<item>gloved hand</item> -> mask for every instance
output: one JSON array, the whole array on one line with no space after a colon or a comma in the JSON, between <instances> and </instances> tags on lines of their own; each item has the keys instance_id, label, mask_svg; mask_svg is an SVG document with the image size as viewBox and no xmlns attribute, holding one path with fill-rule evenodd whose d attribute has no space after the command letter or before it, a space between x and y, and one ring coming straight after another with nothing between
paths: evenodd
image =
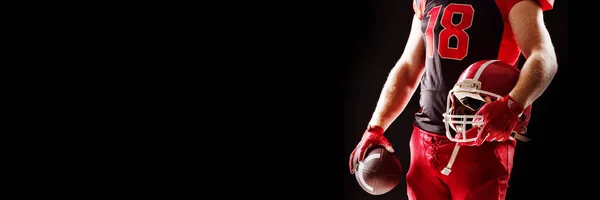
<instances>
[{"instance_id":1,"label":"gloved hand","mask_svg":"<svg viewBox=\"0 0 600 200\"><path fill-rule=\"evenodd\" d=\"M365 152L370 148L377 145L381 146L385 148L393 154L394 150L392 146L387 139L383 134L383 128L376 126L371 126L369 125L366 131L365 131L361 140L356 147L351 153L349 163L350 173L353 174L357 168L359 160L361 163L364 158Z\"/></svg>"},{"instance_id":2,"label":"gloved hand","mask_svg":"<svg viewBox=\"0 0 600 200\"><path fill-rule=\"evenodd\" d=\"M509 95L493 102L485 104L475 115L483 115L484 124L480 127L474 127L466 131L467 138L474 137L475 134L477 138L475 142L459 143L460 146L478 146L482 144L486 141L503 141L509 139L515 139L509 136L519 121L519 115L524 111L524 107L515 102Z\"/></svg>"}]
</instances>

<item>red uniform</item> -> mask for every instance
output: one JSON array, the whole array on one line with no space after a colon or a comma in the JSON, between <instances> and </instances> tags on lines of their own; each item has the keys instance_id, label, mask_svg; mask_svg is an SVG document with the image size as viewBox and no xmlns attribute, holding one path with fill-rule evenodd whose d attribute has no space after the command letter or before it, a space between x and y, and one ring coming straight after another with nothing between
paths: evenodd
<instances>
[{"instance_id":1,"label":"red uniform","mask_svg":"<svg viewBox=\"0 0 600 200\"><path fill-rule=\"evenodd\" d=\"M464 146L460 148L460 153L454 161L451 173L447 176L441 174L441 170L446 166L456 144L445 137L446 129L442 115L446 110L447 95L454 85L463 71L472 63L482 60L500 60L515 66L521 53L512 33L508 19L509 11L519 0L413 0L414 12L421 19L423 36L426 47L426 68L420 86L420 110L415 115L415 124L410 144L411 161L407 177L408 195L410 200L433 200L442 199L469 200L504 199L512 166L514 148L517 143L513 140L498 142L486 142L479 146ZM537 0L543 10L552 10L553 0Z\"/></svg>"}]
</instances>

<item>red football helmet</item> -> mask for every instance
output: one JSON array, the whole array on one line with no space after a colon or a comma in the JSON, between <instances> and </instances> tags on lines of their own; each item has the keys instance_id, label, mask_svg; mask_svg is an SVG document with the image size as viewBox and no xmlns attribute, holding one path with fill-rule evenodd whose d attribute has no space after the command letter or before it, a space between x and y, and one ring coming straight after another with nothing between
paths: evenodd
<instances>
[{"instance_id":1,"label":"red football helmet","mask_svg":"<svg viewBox=\"0 0 600 200\"><path fill-rule=\"evenodd\" d=\"M475 115L480 108L487 103L492 102L505 96L511 91L516 84L519 77L520 71L514 66L499 60L481 60L470 65L461 75L455 85L448 94L446 111L443 115L446 128L446 135L451 141L458 142L474 142L476 138L467 138L465 132L471 128L483 125L484 120L482 115ZM526 128L530 118L531 106L527 106L519 116L520 121L511 134L512 138L528 141L529 139L523 136L526 132ZM458 134L453 136L451 130Z\"/></svg>"}]
</instances>

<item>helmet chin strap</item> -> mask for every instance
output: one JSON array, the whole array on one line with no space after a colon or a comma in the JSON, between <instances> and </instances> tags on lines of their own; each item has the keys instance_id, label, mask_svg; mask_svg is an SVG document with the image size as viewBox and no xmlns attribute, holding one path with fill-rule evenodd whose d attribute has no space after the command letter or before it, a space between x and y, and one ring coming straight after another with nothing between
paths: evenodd
<instances>
[{"instance_id":1,"label":"helmet chin strap","mask_svg":"<svg viewBox=\"0 0 600 200\"><path fill-rule=\"evenodd\" d=\"M457 155L460 148L460 146L456 143L451 156L447 165L441 172L443 174L447 176L451 172L451 168Z\"/></svg>"}]
</instances>

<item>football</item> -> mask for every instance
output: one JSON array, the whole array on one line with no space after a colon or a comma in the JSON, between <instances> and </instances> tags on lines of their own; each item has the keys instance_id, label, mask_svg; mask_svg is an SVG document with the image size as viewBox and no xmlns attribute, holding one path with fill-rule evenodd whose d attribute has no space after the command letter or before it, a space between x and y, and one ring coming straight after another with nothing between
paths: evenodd
<instances>
[{"instance_id":1,"label":"football","mask_svg":"<svg viewBox=\"0 0 600 200\"><path fill-rule=\"evenodd\" d=\"M399 159L392 153L386 150L385 148L377 146L368 150L363 161L359 162L357 170L354 174L361 188L371 195L382 195L392 190L398 185L402 175L403 170Z\"/></svg>"}]
</instances>

